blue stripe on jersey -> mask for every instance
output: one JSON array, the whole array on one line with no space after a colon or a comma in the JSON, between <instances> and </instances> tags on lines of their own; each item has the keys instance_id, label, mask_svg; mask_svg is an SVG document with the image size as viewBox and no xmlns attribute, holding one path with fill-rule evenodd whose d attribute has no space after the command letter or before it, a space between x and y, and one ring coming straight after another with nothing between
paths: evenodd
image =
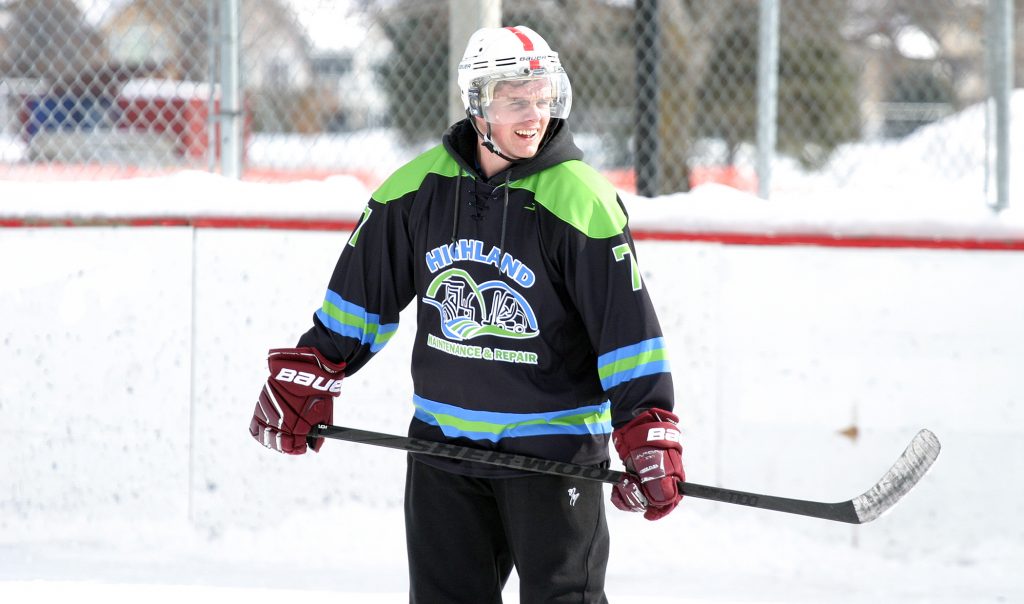
<instances>
[{"instance_id":1,"label":"blue stripe on jersey","mask_svg":"<svg viewBox=\"0 0 1024 604\"><path fill-rule=\"evenodd\" d=\"M663 373L669 373L670 369L663 338L657 337L617 349L599 356L597 362L599 374L603 389L608 390L620 384L640 377Z\"/></svg>"},{"instance_id":2,"label":"blue stripe on jersey","mask_svg":"<svg viewBox=\"0 0 1024 604\"><path fill-rule=\"evenodd\" d=\"M397 330L398 323L386 324L381 324L380 315L368 312L363 307L345 300L335 292L328 290L321 308L316 311L316 315L327 328L343 336L353 338L370 347L371 352L377 352L387 343Z\"/></svg>"},{"instance_id":3,"label":"blue stripe on jersey","mask_svg":"<svg viewBox=\"0 0 1024 604\"><path fill-rule=\"evenodd\" d=\"M609 400L600 404L553 412L537 413L513 413L478 411L430 400L414 394L415 417L421 421L439 427L448 438L460 437L497 442L503 439L550 435L582 435L609 434L612 430Z\"/></svg>"}]
</instances>

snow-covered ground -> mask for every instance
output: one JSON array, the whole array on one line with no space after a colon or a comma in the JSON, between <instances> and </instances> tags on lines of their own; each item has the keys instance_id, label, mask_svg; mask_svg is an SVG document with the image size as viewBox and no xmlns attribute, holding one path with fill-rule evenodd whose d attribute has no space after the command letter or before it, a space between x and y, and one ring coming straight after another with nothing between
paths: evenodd
<instances>
[{"instance_id":1,"label":"snow-covered ground","mask_svg":"<svg viewBox=\"0 0 1024 604\"><path fill-rule=\"evenodd\" d=\"M0 229L0 443L0 600L210 603L327 597L340 602L406 602L405 556L400 504L404 457L400 453L333 441L318 455L294 459L272 454L249 440L246 429L269 347L288 345L307 327L346 233L226 229L90 227ZM686 500L677 512L656 524L609 509L613 542L607 589L613 602L1024 602L1024 530L1019 522L1024 506L1024 251L746 246L642 240L637 253L670 345L691 481L777 495L836 502L857 495L881 476L919 427L930 427L944 443L936 468L895 509L875 522L857 527L700 500ZM1024 197L998 216L956 182L942 183L940 170L914 195L797 186L770 203L716 185L656 200L626 196L634 229L689 232L795 233L1024 240ZM106 182L0 182L0 219L137 216L292 216L355 219L369 192L352 177L284 184L233 182L196 171L156 178ZM336 407L336 424L402 433L409 418L409 318L403 327L373 363L347 380ZM517 602L513 577L506 601Z\"/></svg>"},{"instance_id":2,"label":"snow-covered ground","mask_svg":"<svg viewBox=\"0 0 1024 604\"><path fill-rule=\"evenodd\" d=\"M286 598L323 595L350 602L401 602L405 583L401 511L402 454L333 442L315 457L288 460L260 448L244 433L269 347L289 344L308 324L345 233L99 227L0 230L0 350L9 377L0 383L0 434L5 442L0 507L0 595L58 601L72 594L115 602ZM682 415L686 420L690 480L758 492L828 501L850 498L877 480L919 427L932 428L945 447L933 472L891 514L861 528L692 499L661 523L650 523L612 510L613 550L608 589L615 602L746 602L994 602L1024 600L1024 536L1020 528L1024 404L1024 253L732 246L639 241L641 266L670 340ZM350 180L261 186L188 173L158 179L103 183L0 183L0 212L118 214L177 202L172 213L273 213L283 199L306 200L297 211L354 218L368 193ZM410 320L367 369L349 379L337 406L337 423L401 433L408 419ZM810 222L798 211L781 227L845 232L887 227L918 236L937 224L963 235L1020 237L1023 230L1010 212L997 217L966 209L960 218L904 215L894 222L879 222L872 205L839 205ZM629 199L637 226L688 229L711 221L743 231L762 223L763 203L712 186L673 201L688 210L659 211L668 200ZM852 425L860 430L853 442L838 433Z\"/></svg>"}]
</instances>

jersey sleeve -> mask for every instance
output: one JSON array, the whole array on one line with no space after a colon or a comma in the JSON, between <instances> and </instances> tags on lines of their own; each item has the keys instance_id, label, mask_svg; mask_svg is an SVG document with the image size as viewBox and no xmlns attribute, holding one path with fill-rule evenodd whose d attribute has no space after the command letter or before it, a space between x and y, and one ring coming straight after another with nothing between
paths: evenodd
<instances>
[{"instance_id":1,"label":"jersey sleeve","mask_svg":"<svg viewBox=\"0 0 1024 604\"><path fill-rule=\"evenodd\" d=\"M569 292L581 316L597 356L597 369L601 384L611 402L613 426L618 427L645 409L655 407L672 411L674 404L674 392L666 348L658 318L642 277L634 244L625 217L625 210L616 195L615 205L621 213L621 227L597 237L578 231L569 230L566 252L566 281Z\"/></svg>"},{"instance_id":2,"label":"jersey sleeve","mask_svg":"<svg viewBox=\"0 0 1024 604\"><path fill-rule=\"evenodd\" d=\"M347 375L354 373L387 344L397 330L400 312L414 296L410 241L408 234L408 205L400 200L382 202L371 199L345 245L331 277L322 304L313 314L313 327L299 338L299 346L313 346L332 362L345 362Z\"/></svg>"}]
</instances>

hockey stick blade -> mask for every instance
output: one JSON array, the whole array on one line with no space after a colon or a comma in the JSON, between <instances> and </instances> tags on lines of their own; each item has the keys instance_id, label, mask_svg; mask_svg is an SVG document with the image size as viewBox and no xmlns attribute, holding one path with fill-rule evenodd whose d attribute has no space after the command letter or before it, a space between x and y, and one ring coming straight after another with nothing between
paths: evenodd
<instances>
[{"instance_id":1,"label":"hockey stick blade","mask_svg":"<svg viewBox=\"0 0 1024 604\"><path fill-rule=\"evenodd\" d=\"M879 481L869 490L852 500L859 523L870 522L886 512L914 487L928 471L937 458L941 449L941 445L937 437L929 430L923 429L914 438L901 456Z\"/></svg>"},{"instance_id":2,"label":"hockey stick blade","mask_svg":"<svg viewBox=\"0 0 1024 604\"><path fill-rule=\"evenodd\" d=\"M920 480L938 455L939 441L929 430L921 430L900 458L878 483L856 499L835 503L826 503L764 495L687 482L678 483L685 496L854 524L861 524L873 520L890 508ZM310 438L322 437L401 450L409 452L482 463L533 472L580 478L615 484L625 477L625 472L608 469L485 450L448 443L436 442L319 423L310 430Z\"/></svg>"}]
</instances>

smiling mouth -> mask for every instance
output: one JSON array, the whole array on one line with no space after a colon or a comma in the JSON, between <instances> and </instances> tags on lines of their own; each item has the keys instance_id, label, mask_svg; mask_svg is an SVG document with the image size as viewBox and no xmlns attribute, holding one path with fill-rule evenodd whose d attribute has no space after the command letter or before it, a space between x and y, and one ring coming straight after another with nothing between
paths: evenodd
<instances>
[{"instance_id":1,"label":"smiling mouth","mask_svg":"<svg viewBox=\"0 0 1024 604\"><path fill-rule=\"evenodd\" d=\"M536 137L538 133L538 129L525 129L523 130L514 130L515 134L519 137L527 140L532 139Z\"/></svg>"}]
</instances>

